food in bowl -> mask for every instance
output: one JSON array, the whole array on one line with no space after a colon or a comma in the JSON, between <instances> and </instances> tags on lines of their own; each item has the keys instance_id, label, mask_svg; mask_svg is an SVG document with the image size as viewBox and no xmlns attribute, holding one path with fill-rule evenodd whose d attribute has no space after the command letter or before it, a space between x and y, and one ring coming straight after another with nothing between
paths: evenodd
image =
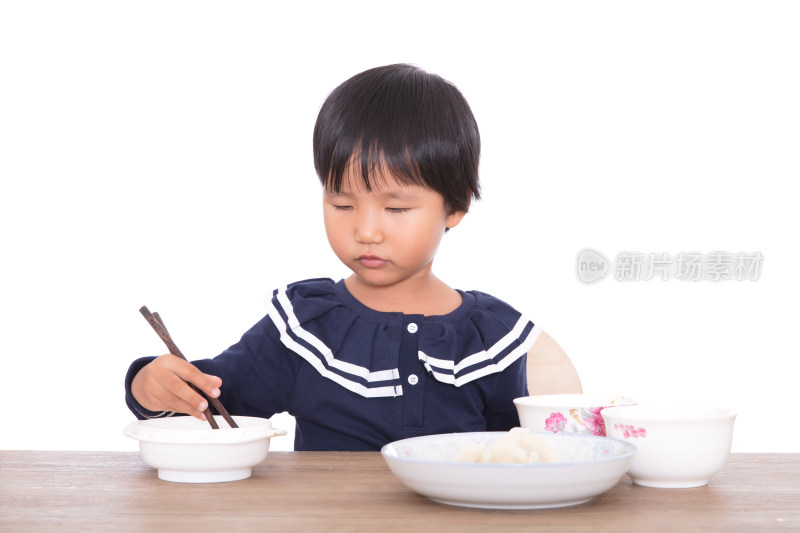
<instances>
[{"instance_id":1,"label":"food in bowl","mask_svg":"<svg viewBox=\"0 0 800 533\"><path fill-rule=\"evenodd\" d=\"M556 394L554 395L535 395L517 398L514 401L520 420L520 425L524 428L530 428L537 432L589 434L596 436L606 436L606 430L603 419L600 414L603 409L612 406L618 406L637 405L637 400L628 397L611 395L571 394Z\"/></svg>"},{"instance_id":2,"label":"food in bowl","mask_svg":"<svg viewBox=\"0 0 800 533\"><path fill-rule=\"evenodd\" d=\"M633 443L638 447L638 453L631 462L628 474L636 485L664 488L687 488L703 486L709 483L711 477L720 470L728 458L731 448L734 422L737 413L729 408L676 406L666 407L625 406L606 409L602 412L608 436Z\"/></svg>"},{"instance_id":3,"label":"food in bowl","mask_svg":"<svg viewBox=\"0 0 800 533\"><path fill-rule=\"evenodd\" d=\"M517 427L502 435L487 444L483 445L476 442L470 442L463 447L458 456L457 461L464 462L506 463L531 463L554 462L558 460L558 453L554 446L545 439L535 434L529 429Z\"/></svg>"},{"instance_id":4,"label":"food in bowl","mask_svg":"<svg viewBox=\"0 0 800 533\"><path fill-rule=\"evenodd\" d=\"M159 478L168 481L193 483L223 482L244 479L252 476L252 468L263 461L267 455L271 437L286 435L285 430L272 427L270 420L256 417L233 416L239 428L229 428L221 417L215 417L221 429L211 429L207 422L188 416L177 416L131 422L124 430L125 435L139 441L143 462L157 469Z\"/></svg>"},{"instance_id":5,"label":"food in bowl","mask_svg":"<svg viewBox=\"0 0 800 533\"><path fill-rule=\"evenodd\" d=\"M636 450L635 445L615 439L587 435L537 434L546 445L551 445L558 453L558 461L549 463L503 463L461 462L457 460L460 450L469 445L477 445L484 449L507 432L475 432L434 435L410 438L386 444L380 451L392 471L408 488L437 502L460 506L503 509L531 509L561 507L584 503L615 486L624 475Z\"/></svg>"}]
</instances>

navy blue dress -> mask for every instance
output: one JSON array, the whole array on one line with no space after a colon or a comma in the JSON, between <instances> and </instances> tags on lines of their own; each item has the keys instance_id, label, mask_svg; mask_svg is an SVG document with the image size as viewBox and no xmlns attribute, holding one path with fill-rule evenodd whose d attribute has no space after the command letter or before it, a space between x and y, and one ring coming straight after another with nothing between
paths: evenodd
<instances>
[{"instance_id":1,"label":"navy blue dress","mask_svg":"<svg viewBox=\"0 0 800 533\"><path fill-rule=\"evenodd\" d=\"M463 303L448 315L430 316L375 311L363 305L349 293L343 281L313 278L275 290L266 316L242 336L241 340L213 359L193 361L202 372L219 376L223 382L220 400L231 414L264 417L286 411L296 418L295 450L378 450L386 443L404 438L440 433L507 430L520 424L512 399L526 395L526 354L540 333L536 326L503 301L478 291L459 291ZM139 419L171 415L149 411L133 400L129 386L136 373L154 357L135 360L126 376L126 402Z\"/></svg>"}]
</instances>

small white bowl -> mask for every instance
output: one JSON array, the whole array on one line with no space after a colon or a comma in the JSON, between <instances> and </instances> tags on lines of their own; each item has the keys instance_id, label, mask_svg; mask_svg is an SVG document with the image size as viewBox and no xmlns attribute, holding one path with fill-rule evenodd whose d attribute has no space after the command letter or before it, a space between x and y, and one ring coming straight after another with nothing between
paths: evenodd
<instances>
[{"instance_id":1,"label":"small white bowl","mask_svg":"<svg viewBox=\"0 0 800 533\"><path fill-rule=\"evenodd\" d=\"M558 462L517 464L457 462L460 452L468 443L484 447L508 432L474 432L424 436L395 441L384 446L380 451L391 470L408 488L437 502L459 506L502 509L532 509L562 507L584 503L615 486L624 475L636 450L634 445L613 439L583 435L564 435L540 434L543 441L555 447L559 457Z\"/></svg>"},{"instance_id":2,"label":"small white bowl","mask_svg":"<svg viewBox=\"0 0 800 533\"><path fill-rule=\"evenodd\" d=\"M730 453L735 418L737 414L734 410L723 408L699 407L655 407L630 406L609 408L602 411L608 436L634 443L638 449L638 453L631 463L628 473L635 484L651 487L668 488L687 488L705 486L712 476L722 468Z\"/></svg>"},{"instance_id":3,"label":"small white bowl","mask_svg":"<svg viewBox=\"0 0 800 533\"><path fill-rule=\"evenodd\" d=\"M518 398L513 400L519 415L521 427L529 428L537 432L566 433L574 433L598 436L606 436L604 423L600 413L605 407L628 405L637 405L637 401L631 398L613 395L567 394L556 394L554 395L535 395Z\"/></svg>"},{"instance_id":4,"label":"small white bowl","mask_svg":"<svg viewBox=\"0 0 800 533\"><path fill-rule=\"evenodd\" d=\"M215 416L220 429L211 429L208 423L187 415L131 422L124 430L125 435L139 441L143 462L157 469L159 478L168 481L190 483L226 482L244 479L251 476L253 467L266 459L271 437L285 435L287 431L272 427L270 420L262 418L238 416L232 417L240 428L230 428L221 416Z\"/></svg>"}]
</instances>

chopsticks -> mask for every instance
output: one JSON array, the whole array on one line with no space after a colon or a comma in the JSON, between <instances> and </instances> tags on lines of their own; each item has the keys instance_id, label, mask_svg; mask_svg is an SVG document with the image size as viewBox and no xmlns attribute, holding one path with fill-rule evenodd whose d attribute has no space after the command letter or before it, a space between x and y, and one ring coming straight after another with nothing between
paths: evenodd
<instances>
[{"instance_id":1,"label":"chopsticks","mask_svg":"<svg viewBox=\"0 0 800 533\"><path fill-rule=\"evenodd\" d=\"M168 348L171 354L188 361L179 349L172 339L163 321L157 312L151 313L146 306L141 306L140 312L148 322ZM201 390L191 383L186 383L196 392L208 400L208 406L204 414L212 429L220 429L210 409L212 404L216 410L225 420L231 428L237 428L239 427L218 399L209 397Z\"/></svg>"}]
</instances>

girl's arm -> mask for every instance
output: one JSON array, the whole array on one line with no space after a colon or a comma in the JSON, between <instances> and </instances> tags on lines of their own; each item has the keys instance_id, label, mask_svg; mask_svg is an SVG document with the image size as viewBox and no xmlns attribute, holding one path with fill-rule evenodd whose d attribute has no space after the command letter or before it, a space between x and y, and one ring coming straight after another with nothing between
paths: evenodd
<instances>
[{"instance_id":1,"label":"girl's arm","mask_svg":"<svg viewBox=\"0 0 800 533\"><path fill-rule=\"evenodd\" d=\"M553 394L582 393L581 382L575 369L565 352L546 332L542 331L527 355L527 375L528 391L530 395Z\"/></svg>"}]
</instances>

